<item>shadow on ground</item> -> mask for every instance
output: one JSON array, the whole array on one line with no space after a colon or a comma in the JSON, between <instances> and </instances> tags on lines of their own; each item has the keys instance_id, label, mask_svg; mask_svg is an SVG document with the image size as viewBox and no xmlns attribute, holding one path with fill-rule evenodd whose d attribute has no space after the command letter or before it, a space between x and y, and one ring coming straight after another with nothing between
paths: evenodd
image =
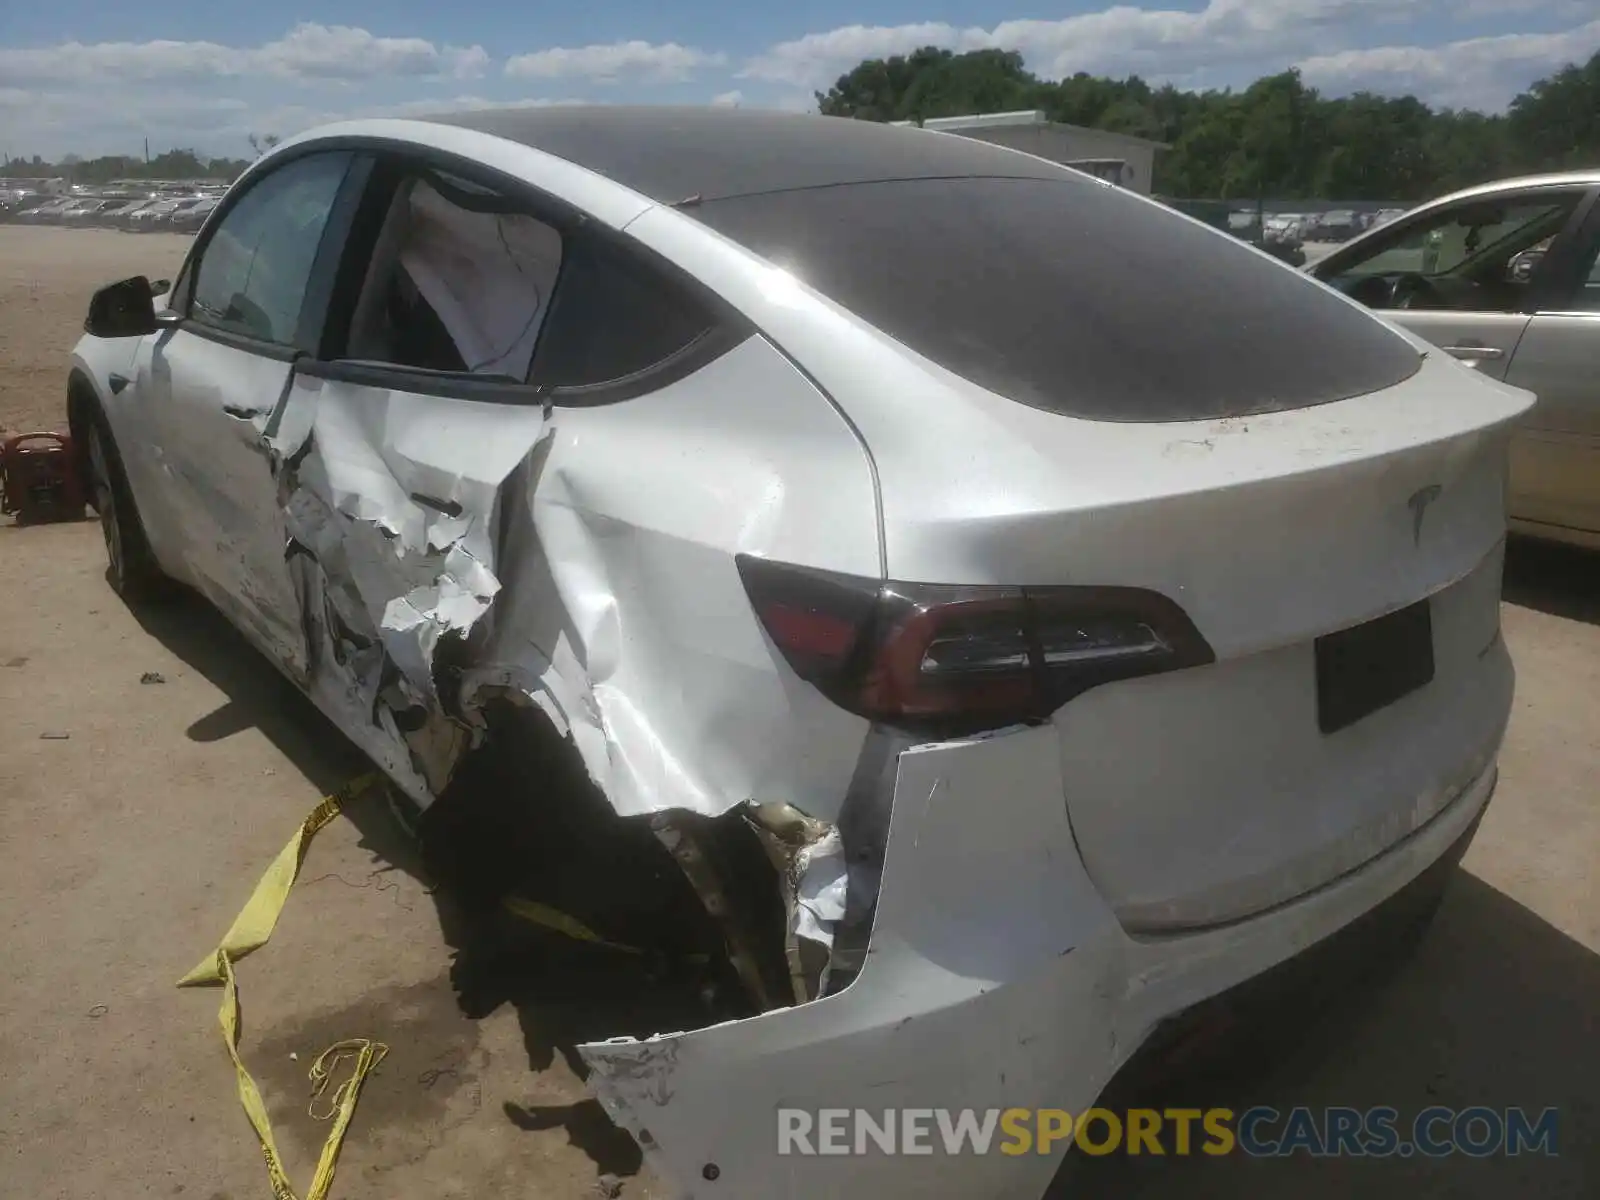
<instances>
[{"instance_id":1,"label":"shadow on ground","mask_svg":"<svg viewBox=\"0 0 1600 1200\"><path fill-rule=\"evenodd\" d=\"M1511 604L1538 610L1547 614L1600 625L1600 553L1513 536L1508 543L1504 579L1504 599Z\"/></svg>"},{"instance_id":2,"label":"shadow on ground","mask_svg":"<svg viewBox=\"0 0 1600 1200\"><path fill-rule=\"evenodd\" d=\"M1410 1121L1429 1106L1558 1111L1557 1156L1330 1158L1251 1158L1238 1152L1225 1157L1069 1156L1048 1196L1053 1200L1082 1196L1171 1200L1339 1200L1358 1195L1379 1199L1499 1200L1513 1196L1593 1198L1600 1171L1600 957L1476 877L1458 870L1432 926L1409 951L1401 948L1360 981L1332 978L1293 1007L1248 1013L1247 1023L1163 1078L1161 1064L1148 1064L1114 1081L1104 1100L1108 1107L1272 1108L1285 1115L1296 1106L1393 1107L1402 1138L1409 1138ZM1285 1128L1281 1118L1261 1126L1269 1137Z\"/></svg>"},{"instance_id":3,"label":"shadow on ground","mask_svg":"<svg viewBox=\"0 0 1600 1200\"><path fill-rule=\"evenodd\" d=\"M1476 877L1458 872L1435 922L1408 960L1353 989L1331 979L1323 1003L1258 1014L1238 1051L1218 1058L1215 1048L1156 1082L1120 1076L1106 1098L1109 1105L1214 1107L1393 1106L1405 1121L1429 1105L1559 1108L1559 1157L1327 1159L1069 1157L1050 1192L1050 1197L1343 1200L1347 1196L1484 1200L1527 1195L1549 1200L1600 1195L1600 958ZM506 1004L517 1010L531 1070L544 1070L560 1055L582 1074L573 1046L591 1038L697 1027L734 1013L728 980L694 963L707 938L702 912L652 838L600 836L592 813L569 809L552 825L513 820L501 798L563 789L559 763L486 757L457 782L464 801L449 808L469 829L445 831L427 862L384 804L364 801L347 813L374 857L429 883L452 957L450 979L463 1015L478 1020ZM367 767L359 752L204 602L182 597L136 614L142 626L221 690L228 701L190 727L189 737L209 741L257 727L322 791L331 792ZM1600 557L1514 541L1507 566L1506 599L1565 616L1600 620ZM527 1131L562 1128L602 1172L628 1176L640 1168L639 1148L590 1101L558 1106L503 1105L506 1120ZM494 899L509 880L528 896L559 905L611 940L654 949L650 954L626 954L551 933L510 916Z\"/></svg>"},{"instance_id":4,"label":"shadow on ground","mask_svg":"<svg viewBox=\"0 0 1600 1200\"><path fill-rule=\"evenodd\" d=\"M573 778L575 758L549 754L548 743L515 729L491 742L512 752L469 756L443 800L421 817L415 838L384 799L369 794L344 812L361 834L360 845L385 870L404 870L429 888L444 939L451 948L450 981L461 1014L478 1021L508 1004L517 1012L530 1070L545 1071L560 1056L581 1078L586 1072L574 1048L587 1040L698 1027L745 1012L737 986L713 960L720 941L681 872L642 822L620 822L583 778ZM208 604L193 593L182 592L160 603L139 605L133 612L142 627L221 691L227 699L185 731L195 741L216 742L246 729L257 728L325 795L371 768L361 752ZM569 1105L503 1105L506 1120L525 1131L562 1128L602 1173L631 1176L641 1167L641 1152L592 1099ZM499 901L509 892L551 906L612 943L640 950L634 953L584 941L513 916ZM537 804L544 795L565 803Z\"/></svg>"}]
</instances>

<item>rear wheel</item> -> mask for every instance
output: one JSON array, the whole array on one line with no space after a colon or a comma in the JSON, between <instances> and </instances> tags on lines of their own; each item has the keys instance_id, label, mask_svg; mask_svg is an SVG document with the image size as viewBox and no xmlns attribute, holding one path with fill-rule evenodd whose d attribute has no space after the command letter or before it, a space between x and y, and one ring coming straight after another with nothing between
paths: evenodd
<instances>
[{"instance_id":1,"label":"rear wheel","mask_svg":"<svg viewBox=\"0 0 1600 1200\"><path fill-rule=\"evenodd\" d=\"M160 569L150 548L120 461L102 416L96 413L89 430L88 461L92 502L99 518L108 560L108 578L114 590L125 599L132 601L155 598L167 590L171 583Z\"/></svg>"}]
</instances>

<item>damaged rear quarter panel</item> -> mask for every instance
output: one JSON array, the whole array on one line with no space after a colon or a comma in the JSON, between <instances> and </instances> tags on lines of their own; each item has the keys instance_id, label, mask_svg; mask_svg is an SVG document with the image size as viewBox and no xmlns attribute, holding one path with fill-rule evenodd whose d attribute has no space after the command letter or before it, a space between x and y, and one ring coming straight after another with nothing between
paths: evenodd
<instances>
[{"instance_id":1,"label":"damaged rear quarter panel","mask_svg":"<svg viewBox=\"0 0 1600 1200\"><path fill-rule=\"evenodd\" d=\"M734 554L749 553L855 574L875 575L880 561L872 477L863 447L821 394L766 341L754 335L720 359L657 392L607 406L550 409L440 397L300 375L267 426L289 545L284 566L299 597L311 664L307 686L316 701L421 804L431 803L471 740L478 704L496 694L528 697L572 737L595 783L623 816L676 808L715 815L748 800L786 802L824 820L836 817L867 727L795 678L764 638L735 569ZM440 646L455 643L442 670Z\"/></svg>"},{"instance_id":2,"label":"damaged rear quarter panel","mask_svg":"<svg viewBox=\"0 0 1600 1200\"><path fill-rule=\"evenodd\" d=\"M1126 1054L1111 1031L1125 981L1125 941L1079 863L1062 798L1061 761L1049 729L1021 729L967 741L915 746L898 755L883 877L867 963L849 988L811 1003L690 1032L588 1043L578 1049L592 1072L590 1086L614 1120L630 1131L685 1196L789 1199L910 1196L1034 1200L1044 1189L1065 1147L1053 1154L779 1156L778 1109L964 1109L1058 1106L1076 1111L1091 1102ZM715 1164L715 1182L704 1182L706 1164Z\"/></svg>"},{"instance_id":3,"label":"damaged rear quarter panel","mask_svg":"<svg viewBox=\"0 0 1600 1200\"><path fill-rule=\"evenodd\" d=\"M867 722L834 706L795 677L764 636L738 576L733 555L747 553L860 574L876 574L879 550L871 472L862 446L822 395L763 338L754 336L700 371L653 394L612 405L553 410L550 449L522 488L523 504L507 512L506 544L513 547L483 664L539 673L540 684L522 687L561 711L597 783L620 814L633 815L673 808L717 815L746 800L787 802L828 821L837 815L867 731Z\"/></svg>"}]
</instances>

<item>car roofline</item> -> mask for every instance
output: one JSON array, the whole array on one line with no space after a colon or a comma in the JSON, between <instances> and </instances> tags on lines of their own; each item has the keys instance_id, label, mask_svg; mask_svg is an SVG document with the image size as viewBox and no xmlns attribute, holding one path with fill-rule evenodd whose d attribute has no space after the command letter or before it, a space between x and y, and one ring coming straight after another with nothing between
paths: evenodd
<instances>
[{"instance_id":1,"label":"car roofline","mask_svg":"<svg viewBox=\"0 0 1600 1200\"><path fill-rule=\"evenodd\" d=\"M1600 186L1600 167L1582 170L1511 177L1463 189L1426 202L1408 211L1417 211L1452 202L1495 195L1505 192L1527 188L1565 186Z\"/></svg>"},{"instance_id":2,"label":"car roofline","mask_svg":"<svg viewBox=\"0 0 1600 1200\"><path fill-rule=\"evenodd\" d=\"M1576 171L1512 177L1459 190L1402 210L1390 221L1371 226L1337 248L1336 254L1341 255L1349 249L1390 230L1397 221L1418 216L1461 201L1486 198L1525 189L1568 187L1600 187L1600 168ZM1308 263L1304 269L1314 274L1320 263Z\"/></svg>"},{"instance_id":3,"label":"car roofline","mask_svg":"<svg viewBox=\"0 0 1600 1200\"><path fill-rule=\"evenodd\" d=\"M451 155L506 176L568 204L619 230L659 202L617 181L563 157L495 134L424 119L375 118L350 120L315 127L287 139L251 164L237 182L251 178L274 162L318 146L341 148L412 149Z\"/></svg>"}]
</instances>

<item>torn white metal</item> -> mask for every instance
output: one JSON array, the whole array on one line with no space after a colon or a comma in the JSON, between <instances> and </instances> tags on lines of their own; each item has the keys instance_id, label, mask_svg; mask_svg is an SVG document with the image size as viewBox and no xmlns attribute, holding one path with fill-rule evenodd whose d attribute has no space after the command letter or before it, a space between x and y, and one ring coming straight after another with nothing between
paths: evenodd
<instances>
[{"instance_id":1,"label":"torn white metal","mask_svg":"<svg viewBox=\"0 0 1600 1200\"><path fill-rule=\"evenodd\" d=\"M848 895L848 878L841 832L833 825L808 817L789 805L750 805L745 816L764 848L782 884L787 919L786 954L793 1003L805 1003L824 993L828 984L835 925L845 917Z\"/></svg>"},{"instance_id":2,"label":"torn white metal","mask_svg":"<svg viewBox=\"0 0 1600 1200\"><path fill-rule=\"evenodd\" d=\"M853 985L822 1000L692 1032L588 1043L580 1047L594 1090L613 1119L633 1133L654 1165L688 1197L736 1196L743 1200L857 1199L896 1196L1036 1200L1059 1165L1065 1144L1046 1154L947 1154L936 1131L917 1151L888 1156L868 1142L864 1154L777 1156L780 1108L923 1112L931 1129L932 1110L1059 1108L1081 1113L1160 1021L1312 945L1405 885L1470 830L1493 790L1493 770L1470 782L1433 821L1356 872L1288 906L1228 927L1153 941L1127 935L1081 866L1061 799L1064 783L1053 733L1047 728L909 750L900 754L883 882L868 961Z\"/></svg>"}]
</instances>

